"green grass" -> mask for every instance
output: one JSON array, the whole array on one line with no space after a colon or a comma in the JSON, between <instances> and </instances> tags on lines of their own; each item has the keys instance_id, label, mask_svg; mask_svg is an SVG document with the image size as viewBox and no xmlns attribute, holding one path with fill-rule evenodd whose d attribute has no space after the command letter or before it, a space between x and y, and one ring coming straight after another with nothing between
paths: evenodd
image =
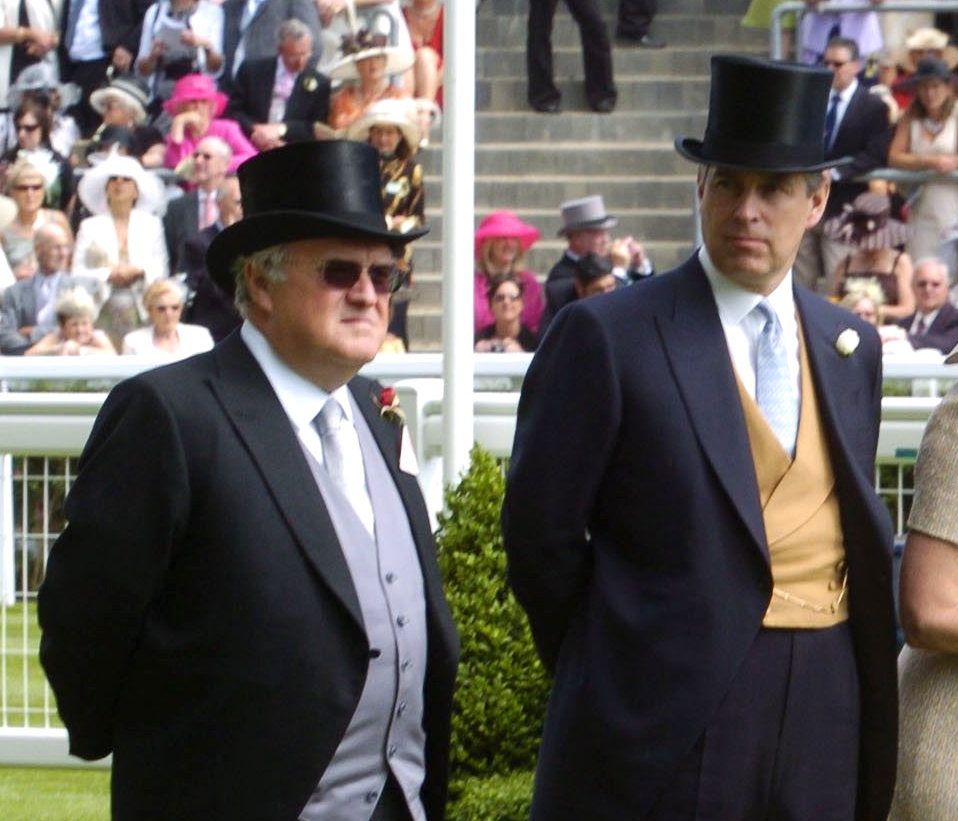
<instances>
[{"instance_id":1,"label":"green grass","mask_svg":"<svg viewBox=\"0 0 958 821\"><path fill-rule=\"evenodd\" d=\"M106 821L110 818L109 805L109 772L98 770L0 768L0 817L5 821Z\"/></svg>"},{"instance_id":2,"label":"green grass","mask_svg":"<svg viewBox=\"0 0 958 821\"><path fill-rule=\"evenodd\" d=\"M38 653L40 632L37 624L35 603L31 601L0 609L0 627L4 629L0 644L5 651L0 659L0 675L4 676L0 684L6 691L7 712L0 715L0 725L40 727L49 726L63 726L56 715L52 694L47 694L44 675L38 659ZM44 718L45 697L51 713L49 722Z\"/></svg>"}]
</instances>

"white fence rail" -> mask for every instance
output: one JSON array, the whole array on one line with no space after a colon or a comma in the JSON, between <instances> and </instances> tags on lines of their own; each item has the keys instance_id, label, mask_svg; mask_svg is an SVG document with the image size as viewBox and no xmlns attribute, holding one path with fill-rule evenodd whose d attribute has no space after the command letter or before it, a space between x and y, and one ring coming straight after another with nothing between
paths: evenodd
<instances>
[{"instance_id":1,"label":"white fence rail","mask_svg":"<svg viewBox=\"0 0 958 821\"><path fill-rule=\"evenodd\" d=\"M76 462L105 393L0 393L0 455L0 490L0 764L39 766L80 766L80 761L68 757L65 734L56 715L55 704L37 660L39 633L36 623L35 596L50 548L63 525L62 503L75 476ZM397 386L420 462L423 489L433 513L441 506L442 380L422 373L439 373L439 356L420 359L415 379L401 376L415 371L408 356L401 365L378 363L376 376ZM912 466L926 421L939 399L932 397L888 397L884 400L875 483L892 511L898 532L903 532L912 493ZM529 358L493 356L488 367L476 367L481 379L507 389L473 393L475 439L497 457L508 458L513 438L518 391ZM924 365L887 368L889 379L908 380L954 380L956 369ZM104 369L90 369L82 378L74 372L36 375L24 367L12 379L104 378ZM10 369L0 368L0 379L11 376ZM130 375L116 371L113 378Z\"/></svg>"}]
</instances>

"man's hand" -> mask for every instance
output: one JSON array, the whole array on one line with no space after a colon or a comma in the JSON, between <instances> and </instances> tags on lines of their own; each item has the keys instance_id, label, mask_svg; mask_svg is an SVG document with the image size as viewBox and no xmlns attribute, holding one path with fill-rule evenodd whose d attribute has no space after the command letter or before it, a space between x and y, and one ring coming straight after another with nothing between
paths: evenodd
<instances>
[{"instance_id":1,"label":"man's hand","mask_svg":"<svg viewBox=\"0 0 958 821\"><path fill-rule=\"evenodd\" d=\"M318 8L319 16L322 26L325 28L329 27L336 15L340 13L346 6L346 0L316 0Z\"/></svg>"},{"instance_id":2,"label":"man's hand","mask_svg":"<svg viewBox=\"0 0 958 821\"><path fill-rule=\"evenodd\" d=\"M18 332L27 339L29 339L35 327L34 325L26 325L18 328Z\"/></svg>"},{"instance_id":3,"label":"man's hand","mask_svg":"<svg viewBox=\"0 0 958 821\"><path fill-rule=\"evenodd\" d=\"M119 263L112 268L108 278L109 284L118 287L123 287L127 286L136 280L143 277L145 273L142 268L138 268L129 263Z\"/></svg>"},{"instance_id":4,"label":"man's hand","mask_svg":"<svg viewBox=\"0 0 958 821\"><path fill-rule=\"evenodd\" d=\"M253 126L250 136L250 140L259 151L263 151L278 147L285 145L284 137L286 132L284 124L280 123L275 124L263 123L258 123Z\"/></svg>"},{"instance_id":5,"label":"man's hand","mask_svg":"<svg viewBox=\"0 0 958 821\"><path fill-rule=\"evenodd\" d=\"M53 49L57 47L59 40L57 33L55 32L38 29L29 29L30 33L26 50L29 55L35 57L41 57Z\"/></svg>"}]
</instances>

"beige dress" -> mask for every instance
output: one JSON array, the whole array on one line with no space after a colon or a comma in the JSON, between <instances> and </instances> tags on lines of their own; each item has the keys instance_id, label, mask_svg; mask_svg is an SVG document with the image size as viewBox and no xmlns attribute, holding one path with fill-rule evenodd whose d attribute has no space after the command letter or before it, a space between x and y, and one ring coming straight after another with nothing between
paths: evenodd
<instances>
[{"instance_id":1,"label":"beige dress","mask_svg":"<svg viewBox=\"0 0 958 821\"><path fill-rule=\"evenodd\" d=\"M900 714L899 766L896 790L889 821L955 821L958 817L958 655L915 650L906 645L899 658ZM916 492L908 527L958 545L958 387L944 398L928 423L916 466Z\"/></svg>"},{"instance_id":2,"label":"beige dress","mask_svg":"<svg viewBox=\"0 0 958 821\"><path fill-rule=\"evenodd\" d=\"M909 214L909 223L913 228L913 234L907 245L908 252L913 260L919 260L927 256L936 256L945 235L958 224L958 183L929 181L922 186ZM958 106L956 106L937 134L931 135L918 120L910 123L909 152L920 155L955 154L958 150Z\"/></svg>"}]
</instances>

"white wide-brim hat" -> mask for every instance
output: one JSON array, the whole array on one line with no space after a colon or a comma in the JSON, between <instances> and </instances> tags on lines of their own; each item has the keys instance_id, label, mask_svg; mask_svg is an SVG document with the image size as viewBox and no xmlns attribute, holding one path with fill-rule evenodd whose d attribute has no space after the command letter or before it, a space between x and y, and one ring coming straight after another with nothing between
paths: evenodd
<instances>
[{"instance_id":1,"label":"white wide-brim hat","mask_svg":"<svg viewBox=\"0 0 958 821\"><path fill-rule=\"evenodd\" d=\"M81 201L91 213L97 215L110 213L106 193L107 183L111 177L121 177L133 179L138 189L138 194L135 208L160 216L165 202L162 184L156 176L143 168L139 161L132 157L118 154L114 151L107 155L103 160L84 172L77 189Z\"/></svg>"},{"instance_id":2,"label":"white wide-brim hat","mask_svg":"<svg viewBox=\"0 0 958 821\"><path fill-rule=\"evenodd\" d=\"M347 138L363 142L367 142L372 126L394 126L400 131L411 152L415 153L420 144L422 135L416 121L418 109L414 100L410 98L391 98L377 101L369 106L357 121L350 125L346 132Z\"/></svg>"},{"instance_id":3,"label":"white wide-brim hat","mask_svg":"<svg viewBox=\"0 0 958 821\"><path fill-rule=\"evenodd\" d=\"M328 75L331 79L340 80L359 80L359 74L356 68L356 63L361 60L383 55L387 58L385 73L389 75L399 74L412 67L414 60L414 53L410 50L406 50L393 46L378 46L369 48L347 55L332 65L329 70Z\"/></svg>"}]
</instances>

